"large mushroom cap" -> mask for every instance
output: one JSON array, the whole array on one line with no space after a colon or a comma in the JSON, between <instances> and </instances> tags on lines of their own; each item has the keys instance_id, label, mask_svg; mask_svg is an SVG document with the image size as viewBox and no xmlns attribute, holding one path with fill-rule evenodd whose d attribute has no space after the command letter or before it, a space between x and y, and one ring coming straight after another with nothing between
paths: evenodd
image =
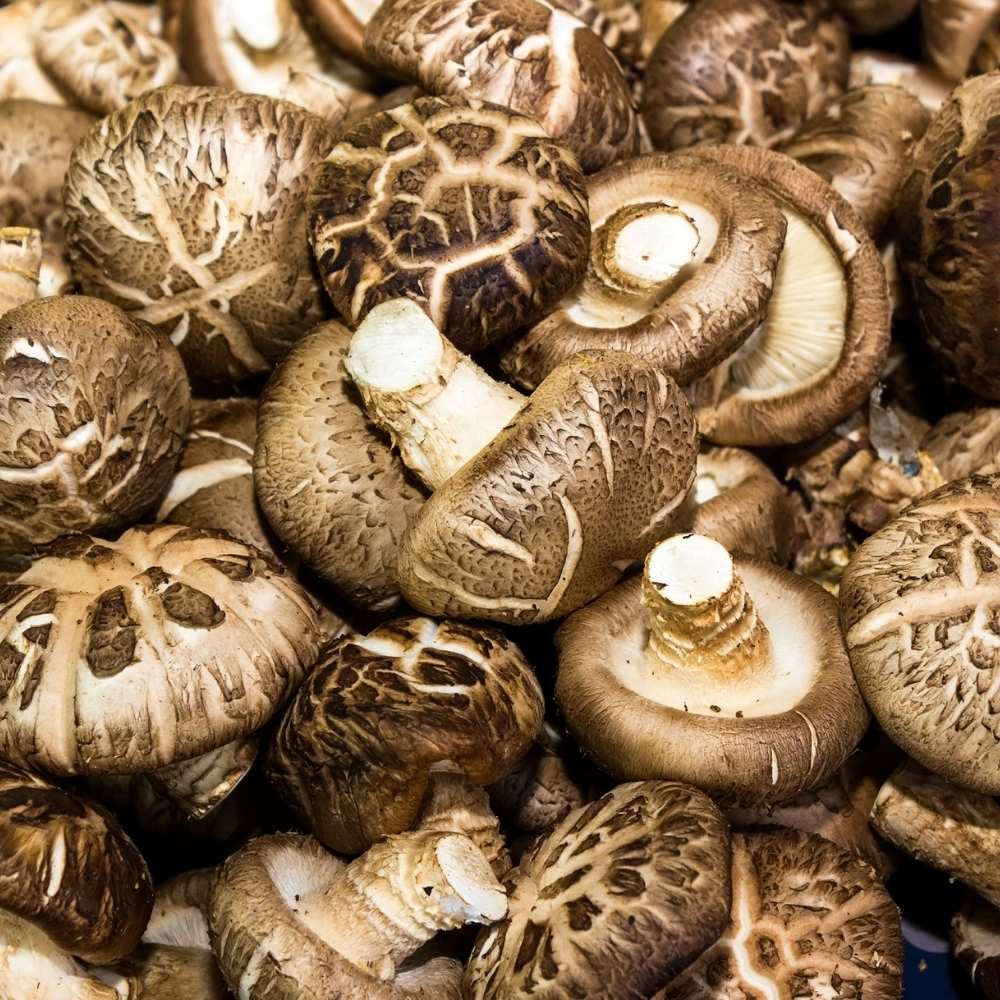
<instances>
[{"instance_id":1,"label":"large mushroom cap","mask_svg":"<svg viewBox=\"0 0 1000 1000\"><path fill-rule=\"evenodd\" d=\"M960 786L995 794L1000 793L1000 746L993 680L1000 670L1000 648L996 608L1000 598L1000 474L954 481L915 503L858 548L843 577L840 593L841 615L854 672L866 700L885 732L914 759Z\"/></svg>"},{"instance_id":2,"label":"large mushroom cap","mask_svg":"<svg viewBox=\"0 0 1000 1000\"><path fill-rule=\"evenodd\" d=\"M268 371L296 340L322 318L325 306L306 237L305 199L308 170L329 151L335 140L323 120L292 104L259 95L237 94L208 88L166 87L146 95L101 121L74 150L65 186L67 247L73 271L83 290L112 301L172 336L191 372L211 380L237 379Z\"/></svg>"},{"instance_id":3,"label":"large mushroom cap","mask_svg":"<svg viewBox=\"0 0 1000 1000\"><path fill-rule=\"evenodd\" d=\"M480 933L465 973L465 995L472 1000L516 1000L538 996L590 998L596 1000L651 996L716 940L726 925L730 900L728 830L722 815L708 797L692 788L669 782L641 782L621 785L594 803L574 810L527 854L508 878L509 908L507 918Z\"/></svg>"},{"instance_id":4,"label":"large mushroom cap","mask_svg":"<svg viewBox=\"0 0 1000 1000\"><path fill-rule=\"evenodd\" d=\"M0 607L0 755L61 774L149 770L202 754L259 728L283 702L318 654L319 630L316 609L303 590L263 554L224 535L165 525L130 529L116 543L78 535L61 538L15 582L4 586Z\"/></svg>"}]
</instances>

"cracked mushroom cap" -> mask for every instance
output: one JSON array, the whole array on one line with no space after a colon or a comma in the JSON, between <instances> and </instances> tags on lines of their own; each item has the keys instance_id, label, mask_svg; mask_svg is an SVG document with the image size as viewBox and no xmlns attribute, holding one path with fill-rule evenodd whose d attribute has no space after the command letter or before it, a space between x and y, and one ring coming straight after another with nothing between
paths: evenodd
<instances>
[{"instance_id":1,"label":"cracked mushroom cap","mask_svg":"<svg viewBox=\"0 0 1000 1000\"><path fill-rule=\"evenodd\" d=\"M520 1000L527 997L585 997L595 1000L650 996L717 940L726 925L730 900L728 828L720 812L707 796L695 789L672 782L639 782L619 786L597 801L574 810L546 837L535 844L505 881L510 903L506 919L480 933L465 972L465 995L471 1000Z\"/></svg>"},{"instance_id":2,"label":"cracked mushroom cap","mask_svg":"<svg viewBox=\"0 0 1000 1000\"><path fill-rule=\"evenodd\" d=\"M506 351L501 365L516 383L532 389L563 360L584 349L620 350L649 359L683 385L710 370L742 344L761 320L770 294L785 236L785 221L779 206L764 190L732 169L683 154L645 156L623 161L589 177L587 185L592 233L585 281L563 298L557 309Z\"/></svg>"},{"instance_id":3,"label":"cracked mushroom cap","mask_svg":"<svg viewBox=\"0 0 1000 1000\"><path fill-rule=\"evenodd\" d=\"M848 35L842 20L821 3L811 0L799 3L782 0L702 0L690 6L663 34L647 61L642 115L655 148L665 150L685 149L693 145L727 143L770 146L791 134L798 125L843 91L847 81L849 53Z\"/></svg>"},{"instance_id":4,"label":"cracked mushroom cap","mask_svg":"<svg viewBox=\"0 0 1000 1000\"><path fill-rule=\"evenodd\" d=\"M618 62L597 35L579 19L544 0L525 0L513 5L503 0L384 0L366 27L365 50L374 64L391 75L420 85L427 93L487 101L535 119L547 134L573 151L585 173L596 171L623 157L631 156L638 150L638 127L629 89Z\"/></svg>"},{"instance_id":5,"label":"cracked mushroom cap","mask_svg":"<svg viewBox=\"0 0 1000 1000\"><path fill-rule=\"evenodd\" d=\"M889 53L877 50L860 50L852 53L848 86L852 89L870 85L892 85L902 87L918 99L928 111L935 113L949 97L953 84L941 74L923 64Z\"/></svg>"},{"instance_id":6,"label":"cracked mushroom cap","mask_svg":"<svg viewBox=\"0 0 1000 1000\"><path fill-rule=\"evenodd\" d=\"M192 373L211 380L236 380L268 371L290 346L321 319L326 308L307 240L305 209L308 170L333 146L333 136L323 120L294 105L266 97L205 88L169 87L148 94L101 121L74 150L65 186L67 248L73 272L84 291L112 301L170 335Z\"/></svg>"},{"instance_id":7,"label":"cracked mushroom cap","mask_svg":"<svg viewBox=\"0 0 1000 1000\"><path fill-rule=\"evenodd\" d=\"M991 677L1000 667L1000 622L996 610L1000 597L1000 474L957 480L919 500L860 546L846 569L840 587L841 618L854 672L867 702L886 734L915 760L958 785L993 795L1000 793L1000 725Z\"/></svg>"},{"instance_id":8,"label":"cracked mushroom cap","mask_svg":"<svg viewBox=\"0 0 1000 1000\"><path fill-rule=\"evenodd\" d=\"M964 82L934 117L915 151L912 169L903 186L896 207L899 260L912 285L924 335L932 350L963 385L986 398L1000 400L1000 353L997 349L997 329L1000 324L1000 273L996 266L996 222L1000 207L1000 69Z\"/></svg>"},{"instance_id":9,"label":"cracked mushroom cap","mask_svg":"<svg viewBox=\"0 0 1000 1000\"><path fill-rule=\"evenodd\" d=\"M489 785L505 775L528 751L541 727L544 708L541 692L531 667L515 645L496 629L412 617L396 619L363 636L347 636L332 642L285 712L267 760L268 777L316 836L333 851L359 853L383 836L412 828L426 799L434 770L458 771L476 785Z\"/></svg>"},{"instance_id":10,"label":"cracked mushroom cap","mask_svg":"<svg viewBox=\"0 0 1000 1000\"><path fill-rule=\"evenodd\" d=\"M732 920L726 933L654 1000L728 1000L735 997L862 997L866 1000L900 1000L903 945L899 911L873 869L861 859L817 835L788 830L733 835L732 848Z\"/></svg>"},{"instance_id":11,"label":"cracked mushroom cap","mask_svg":"<svg viewBox=\"0 0 1000 1000\"><path fill-rule=\"evenodd\" d=\"M467 352L479 351L540 318L584 275L589 229L584 179L572 155L530 118L484 102L428 97L364 118L345 135L316 171L310 197L311 239L323 279L335 306L353 327L377 304L404 296L418 303L446 337Z\"/></svg>"},{"instance_id":12,"label":"cracked mushroom cap","mask_svg":"<svg viewBox=\"0 0 1000 1000\"><path fill-rule=\"evenodd\" d=\"M986 1000L1000 1000L1000 912L996 908L970 893L959 912L954 916L951 926L952 954L969 975L975 987Z\"/></svg>"},{"instance_id":13,"label":"cracked mushroom cap","mask_svg":"<svg viewBox=\"0 0 1000 1000\"><path fill-rule=\"evenodd\" d=\"M33 548L69 531L118 530L145 514L173 476L189 414L189 387L178 353L166 338L109 303L79 295L30 301L0 316L0 558L22 563Z\"/></svg>"},{"instance_id":14,"label":"cracked mushroom cap","mask_svg":"<svg viewBox=\"0 0 1000 1000\"><path fill-rule=\"evenodd\" d=\"M971 60L980 42L1000 12L1000 4L995 0L920 0L922 39L927 61L948 79L955 82L961 81L969 71Z\"/></svg>"},{"instance_id":15,"label":"cracked mushroom cap","mask_svg":"<svg viewBox=\"0 0 1000 1000\"><path fill-rule=\"evenodd\" d=\"M318 655L319 631L316 608L302 589L263 554L229 537L176 525L131 528L116 543L80 535L64 536L13 583L3 586L0 604L0 756L57 774L120 773L151 770L206 753L260 728L282 704Z\"/></svg>"},{"instance_id":16,"label":"cracked mushroom cap","mask_svg":"<svg viewBox=\"0 0 1000 1000\"><path fill-rule=\"evenodd\" d=\"M695 154L726 164L759 183L779 201L789 226L764 320L736 352L689 389L701 432L714 443L758 446L794 443L814 438L841 422L866 401L883 368L889 345L890 309L888 286L879 252L854 209L816 173L781 153L731 145L696 150Z\"/></svg>"},{"instance_id":17,"label":"cracked mushroom cap","mask_svg":"<svg viewBox=\"0 0 1000 1000\"><path fill-rule=\"evenodd\" d=\"M322 324L296 344L268 381L260 400L254 467L255 489L260 506L274 531L313 571L340 591L354 606L388 612L400 602L396 564L400 537L423 503L423 494L407 477L401 459L391 451L389 441L368 418L343 364L352 334L338 322Z\"/></svg>"}]
</instances>

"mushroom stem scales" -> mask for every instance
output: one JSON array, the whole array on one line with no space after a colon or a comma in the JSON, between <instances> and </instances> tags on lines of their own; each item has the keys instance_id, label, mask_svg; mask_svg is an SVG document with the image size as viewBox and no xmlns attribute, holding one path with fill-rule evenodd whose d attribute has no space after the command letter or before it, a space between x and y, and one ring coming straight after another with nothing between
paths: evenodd
<instances>
[{"instance_id":1,"label":"mushroom stem scales","mask_svg":"<svg viewBox=\"0 0 1000 1000\"><path fill-rule=\"evenodd\" d=\"M0 227L0 315L38 297L38 283L43 254L41 234L38 230L21 227Z\"/></svg>"}]
</instances>

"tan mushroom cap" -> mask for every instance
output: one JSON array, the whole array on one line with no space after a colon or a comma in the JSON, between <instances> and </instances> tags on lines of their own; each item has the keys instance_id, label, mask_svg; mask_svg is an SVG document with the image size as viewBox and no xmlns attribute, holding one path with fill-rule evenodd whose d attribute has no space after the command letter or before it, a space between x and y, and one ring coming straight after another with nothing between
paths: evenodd
<instances>
[{"instance_id":1,"label":"tan mushroom cap","mask_svg":"<svg viewBox=\"0 0 1000 1000\"><path fill-rule=\"evenodd\" d=\"M1000 4L995 0L920 0L922 40L928 62L950 80L957 82L962 80L968 72L972 58L980 42L1000 12Z\"/></svg>"},{"instance_id":2,"label":"tan mushroom cap","mask_svg":"<svg viewBox=\"0 0 1000 1000\"><path fill-rule=\"evenodd\" d=\"M682 149L699 144L748 143L767 146L786 138L799 124L844 90L847 80L849 51L848 36L842 20L821 3L810 0L800 3L784 3L779 0L703 0L690 6L665 32L648 58L642 114L654 146L662 150Z\"/></svg>"},{"instance_id":3,"label":"tan mushroom cap","mask_svg":"<svg viewBox=\"0 0 1000 1000\"><path fill-rule=\"evenodd\" d=\"M525 0L514 7L503 0L385 0L367 25L364 45L371 62L390 74L423 87L429 93L488 101L534 118L551 138L561 141L574 153L585 172L592 172L637 151L638 129L629 89L617 61L593 31L571 14L543 0Z\"/></svg>"},{"instance_id":4,"label":"tan mushroom cap","mask_svg":"<svg viewBox=\"0 0 1000 1000\"><path fill-rule=\"evenodd\" d=\"M481 350L542 317L584 274L589 234L584 178L569 150L548 138L539 124L524 115L478 101L426 97L364 119L346 134L316 170L309 200L310 234L323 280L337 309L353 327L378 303L406 296L420 305L445 336L466 352Z\"/></svg>"},{"instance_id":5,"label":"tan mushroom cap","mask_svg":"<svg viewBox=\"0 0 1000 1000\"><path fill-rule=\"evenodd\" d=\"M35 547L69 531L114 530L134 521L152 506L174 472L189 414L189 387L178 353L168 340L111 304L89 297L68 296L28 302L0 318L0 557L20 561Z\"/></svg>"},{"instance_id":6,"label":"tan mushroom cap","mask_svg":"<svg viewBox=\"0 0 1000 1000\"><path fill-rule=\"evenodd\" d=\"M840 594L841 618L854 672L865 699L887 735L914 759L959 786L992 794L1000 793L1000 743L997 738L995 693L990 679L1000 663L997 636L996 604L1000 599L1000 475L957 480L919 500L867 541L856 551L842 579Z\"/></svg>"},{"instance_id":7,"label":"tan mushroom cap","mask_svg":"<svg viewBox=\"0 0 1000 1000\"><path fill-rule=\"evenodd\" d=\"M170 525L130 529L115 543L78 535L61 538L14 583L3 586L0 608L0 709L0 755L58 774L147 771L205 753L257 730L279 708L317 656L320 635L316 610L306 592L261 553L226 536Z\"/></svg>"},{"instance_id":8,"label":"tan mushroom cap","mask_svg":"<svg viewBox=\"0 0 1000 1000\"><path fill-rule=\"evenodd\" d=\"M733 835L732 921L724 936L653 1000L724 1000L739 996L809 997L862 996L867 1000L900 1000L903 945L899 911L873 869L862 860L816 835L790 830Z\"/></svg>"},{"instance_id":9,"label":"tan mushroom cap","mask_svg":"<svg viewBox=\"0 0 1000 1000\"><path fill-rule=\"evenodd\" d=\"M589 264L584 282L565 296L559 306L506 352L501 365L516 383L532 389L561 362L583 349L621 350L647 358L683 385L710 370L744 342L765 313L785 235L785 222L779 206L765 191L730 168L683 154L641 156L614 165L590 177L587 184L592 230Z\"/></svg>"},{"instance_id":10,"label":"tan mushroom cap","mask_svg":"<svg viewBox=\"0 0 1000 1000\"><path fill-rule=\"evenodd\" d=\"M333 146L334 136L323 120L286 101L207 88L169 87L148 94L101 121L75 149L65 184L67 248L73 271L84 291L112 301L171 336L192 373L213 380L234 380L268 371L293 343L321 319L326 307L307 241L305 207L308 172Z\"/></svg>"},{"instance_id":11,"label":"tan mushroom cap","mask_svg":"<svg viewBox=\"0 0 1000 1000\"><path fill-rule=\"evenodd\" d=\"M1000 1000L1000 912L994 907L970 893L960 911L954 916L951 926L952 953L962 967L966 970L979 993L987 1000Z\"/></svg>"},{"instance_id":12,"label":"tan mushroom cap","mask_svg":"<svg viewBox=\"0 0 1000 1000\"><path fill-rule=\"evenodd\" d=\"M816 437L838 423L864 403L880 375L889 347L890 306L886 276L878 251L853 208L815 173L781 153L748 147L722 146L697 150L693 152L736 169L763 186L782 203L789 227L766 317L742 348L689 390L702 433L715 443L759 446L798 442Z\"/></svg>"},{"instance_id":13,"label":"tan mushroom cap","mask_svg":"<svg viewBox=\"0 0 1000 1000\"><path fill-rule=\"evenodd\" d=\"M413 828L427 799L435 771L455 771L477 785L492 784L509 771L527 752L541 727L544 708L542 694L531 668L516 646L496 629L413 617L396 619L363 636L344 637L331 643L292 701L281 722L267 759L267 775L315 835L333 851L359 853L381 837Z\"/></svg>"},{"instance_id":14,"label":"tan mushroom cap","mask_svg":"<svg viewBox=\"0 0 1000 1000\"><path fill-rule=\"evenodd\" d=\"M900 86L914 96L932 113L938 110L948 98L953 86L952 82L936 71L924 65L891 53L875 50L859 50L852 53L848 85L851 89L871 85L889 85Z\"/></svg>"},{"instance_id":15,"label":"tan mushroom cap","mask_svg":"<svg viewBox=\"0 0 1000 1000\"><path fill-rule=\"evenodd\" d=\"M594 803L573 810L550 834L531 848L507 880L509 915L496 926L481 931L465 972L465 996L471 1000L516 1000L536 996L606 998L651 996L717 939L727 922L730 899L728 830L722 815L708 797L692 788L670 782L639 782L621 785Z\"/></svg>"}]
</instances>

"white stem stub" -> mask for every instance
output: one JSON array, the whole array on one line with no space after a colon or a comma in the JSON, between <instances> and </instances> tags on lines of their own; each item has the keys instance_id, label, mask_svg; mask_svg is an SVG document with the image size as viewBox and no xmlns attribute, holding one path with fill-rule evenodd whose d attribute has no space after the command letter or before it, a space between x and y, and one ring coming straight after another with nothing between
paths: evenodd
<instances>
[{"instance_id":1,"label":"white stem stub","mask_svg":"<svg viewBox=\"0 0 1000 1000\"><path fill-rule=\"evenodd\" d=\"M700 234L693 220L678 209L665 206L659 209L637 216L626 223L617 233L614 248L614 260L618 269L644 284L656 285L672 277L694 258L700 242Z\"/></svg>"},{"instance_id":2,"label":"white stem stub","mask_svg":"<svg viewBox=\"0 0 1000 1000\"><path fill-rule=\"evenodd\" d=\"M694 533L674 536L662 542L651 552L647 564L649 580L666 600L675 605L693 607L723 596L733 585L733 565L731 556L721 544L709 538Z\"/></svg>"}]
</instances>

